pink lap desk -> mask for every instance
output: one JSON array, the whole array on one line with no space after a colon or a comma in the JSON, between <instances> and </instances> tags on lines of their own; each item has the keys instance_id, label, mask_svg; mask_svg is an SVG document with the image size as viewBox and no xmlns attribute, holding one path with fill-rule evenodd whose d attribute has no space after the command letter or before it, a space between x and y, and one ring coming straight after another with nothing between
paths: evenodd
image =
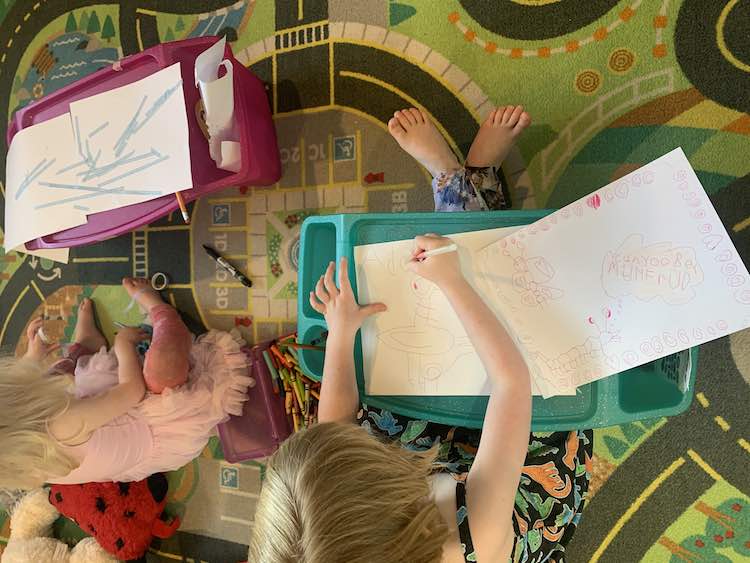
<instances>
[{"instance_id":1,"label":"pink lap desk","mask_svg":"<svg viewBox=\"0 0 750 563\"><path fill-rule=\"evenodd\" d=\"M43 122L68 112L71 102L137 81L175 63L180 62L188 120L192 175L194 187L181 193L186 202L227 187L246 185L268 185L277 182L281 172L276 136L263 83L232 56L230 45L226 45L225 56L233 65L235 110L235 119L239 125L242 163L238 173L218 169L208 153L208 144L198 122L195 108L200 96L194 80L194 64L197 56L217 41L217 37L204 37L158 45L143 52L127 57L120 61L118 70L112 67L102 69L16 112L8 129L7 140L9 146L14 135L23 128ZM173 193L150 201L90 215L86 224L42 237L26 244L31 249L70 247L86 245L126 233L178 209L178 204Z\"/></svg>"}]
</instances>

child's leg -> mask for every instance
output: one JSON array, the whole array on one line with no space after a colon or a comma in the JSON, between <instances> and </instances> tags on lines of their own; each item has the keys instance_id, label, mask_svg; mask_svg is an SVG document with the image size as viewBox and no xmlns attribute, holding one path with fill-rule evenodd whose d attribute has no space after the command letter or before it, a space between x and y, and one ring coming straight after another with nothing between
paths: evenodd
<instances>
[{"instance_id":1,"label":"child's leg","mask_svg":"<svg viewBox=\"0 0 750 563\"><path fill-rule=\"evenodd\" d=\"M522 106L509 106L497 108L491 112L481 126L469 151L466 161L466 179L479 201L480 209L505 209L510 207L510 202L503 191L499 173L500 166L510 151L516 139L531 122L530 116L524 111Z\"/></svg>"},{"instance_id":2,"label":"child's leg","mask_svg":"<svg viewBox=\"0 0 750 563\"><path fill-rule=\"evenodd\" d=\"M62 374L74 374L79 358L93 354L107 344L106 340L97 328L94 316L93 302L86 297L79 305L76 324L72 341L65 351L63 358L54 363L49 373Z\"/></svg>"},{"instance_id":3,"label":"child's leg","mask_svg":"<svg viewBox=\"0 0 750 563\"><path fill-rule=\"evenodd\" d=\"M152 308L149 312L153 326L153 334L150 346L144 360L144 378L148 389L154 393L160 393L165 389L182 385L187 379L189 368L189 357L192 340L191 334L174 308L167 304L162 304Z\"/></svg>"},{"instance_id":4,"label":"child's leg","mask_svg":"<svg viewBox=\"0 0 750 563\"><path fill-rule=\"evenodd\" d=\"M142 279L124 278L123 285L130 295L134 299L149 313L153 326L153 334L151 343L145 358L143 373L147 388L153 393L160 393L165 389L182 385L187 379L189 368L189 356L192 339L190 333L175 310L170 306L162 301L159 295L151 286L148 280Z\"/></svg>"},{"instance_id":5,"label":"child's leg","mask_svg":"<svg viewBox=\"0 0 750 563\"><path fill-rule=\"evenodd\" d=\"M505 208L509 206L503 194L497 170L517 137L531 121L521 106L494 109L481 127L469 152L465 169L461 167L445 141L435 127L421 111L413 108L397 112L389 122L389 130L402 148L428 169L433 176L432 185L436 211L469 211Z\"/></svg>"}]
</instances>

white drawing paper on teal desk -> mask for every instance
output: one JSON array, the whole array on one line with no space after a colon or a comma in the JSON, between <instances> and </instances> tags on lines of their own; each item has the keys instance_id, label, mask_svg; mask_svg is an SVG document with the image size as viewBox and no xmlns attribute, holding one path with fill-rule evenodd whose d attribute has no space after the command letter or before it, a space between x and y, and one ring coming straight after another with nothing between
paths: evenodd
<instances>
[{"instance_id":1,"label":"white drawing paper on teal desk","mask_svg":"<svg viewBox=\"0 0 750 563\"><path fill-rule=\"evenodd\" d=\"M79 185L109 191L106 197L93 197L85 203L91 212L102 211L149 200L192 187L187 114L179 62L136 82L86 98L70 104L70 118L76 145L80 158L70 166Z\"/></svg>"},{"instance_id":2,"label":"white drawing paper on teal desk","mask_svg":"<svg viewBox=\"0 0 750 563\"><path fill-rule=\"evenodd\" d=\"M435 285L406 269L405 265L414 247L413 239L357 246L354 250L359 301L363 303L383 301L389 310L365 321L361 333L366 393L373 395L429 395L436 396L489 395L490 386L486 373L460 320L443 294ZM515 232L518 226L448 235L456 243L465 278L482 294L483 290L476 280L475 252L492 242ZM533 394L574 394L574 389L540 389L532 379ZM503 311L496 310L499 319L503 318ZM509 275L505 283L512 283Z\"/></svg>"},{"instance_id":3,"label":"white drawing paper on teal desk","mask_svg":"<svg viewBox=\"0 0 750 563\"><path fill-rule=\"evenodd\" d=\"M579 386L723 336L750 326L750 276L683 151L678 148L633 172L504 239L494 242L477 254L487 297L507 312L506 321L524 345L528 360L546 380ZM514 270L514 284L494 283L495 275L504 280L509 269Z\"/></svg>"}]
</instances>

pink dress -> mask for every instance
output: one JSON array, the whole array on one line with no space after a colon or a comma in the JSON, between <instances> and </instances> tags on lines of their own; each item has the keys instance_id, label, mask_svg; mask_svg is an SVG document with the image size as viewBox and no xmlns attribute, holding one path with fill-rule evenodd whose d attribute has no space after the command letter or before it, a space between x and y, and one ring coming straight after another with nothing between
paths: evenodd
<instances>
[{"instance_id":1,"label":"pink dress","mask_svg":"<svg viewBox=\"0 0 750 563\"><path fill-rule=\"evenodd\" d=\"M230 414L241 415L243 403L247 398L247 388L254 382L248 375L248 361L241 348L246 344L235 330L230 333L212 330L194 340L189 352L189 369L186 382L178 387L165 389L159 395L149 392L141 402L127 413L95 431L88 441L78 447L63 447L74 459L80 460L80 466L64 477L49 480L56 484L74 484L111 481L124 482L141 480L157 472L177 470L201 454L210 436L214 435L216 425L226 420ZM78 358L75 370L75 395L80 398L99 394L118 384L116 356L113 352L102 348L98 353Z\"/></svg>"}]
</instances>

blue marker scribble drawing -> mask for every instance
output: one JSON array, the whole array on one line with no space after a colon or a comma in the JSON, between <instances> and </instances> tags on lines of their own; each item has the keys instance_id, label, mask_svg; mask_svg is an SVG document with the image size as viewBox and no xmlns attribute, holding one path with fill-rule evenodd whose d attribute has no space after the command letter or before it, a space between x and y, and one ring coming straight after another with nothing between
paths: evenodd
<instances>
[{"instance_id":1,"label":"blue marker scribble drawing","mask_svg":"<svg viewBox=\"0 0 750 563\"><path fill-rule=\"evenodd\" d=\"M139 190L126 190L124 186L120 186L115 188L103 189L85 186L79 186L74 189L85 191L93 192L61 199L34 206L36 210L62 205L88 199L99 197L110 194L147 196L161 195L161 191ZM69 190L69 187L63 185L58 187L63 187Z\"/></svg>"},{"instance_id":2,"label":"blue marker scribble drawing","mask_svg":"<svg viewBox=\"0 0 750 563\"><path fill-rule=\"evenodd\" d=\"M73 205L73 208L77 210L87 212L85 211L90 211L90 208L86 206L80 205Z\"/></svg>"},{"instance_id":3,"label":"blue marker scribble drawing","mask_svg":"<svg viewBox=\"0 0 750 563\"><path fill-rule=\"evenodd\" d=\"M102 124L93 130L88 134L88 138L90 139L91 138L104 129L109 125L109 121L107 121Z\"/></svg>"},{"instance_id":4,"label":"blue marker scribble drawing","mask_svg":"<svg viewBox=\"0 0 750 563\"><path fill-rule=\"evenodd\" d=\"M132 175L140 172L158 164L168 159L170 155L163 155L155 160L144 165L104 181L99 184L100 186L104 186Z\"/></svg>"},{"instance_id":5,"label":"blue marker scribble drawing","mask_svg":"<svg viewBox=\"0 0 750 563\"><path fill-rule=\"evenodd\" d=\"M74 169L87 163L86 162L85 160L81 160L81 161L68 165L60 169L56 172L56 175L59 175Z\"/></svg>"},{"instance_id":6,"label":"blue marker scribble drawing","mask_svg":"<svg viewBox=\"0 0 750 563\"><path fill-rule=\"evenodd\" d=\"M87 181L95 177L98 177L107 174L121 165L129 162L135 151L132 151L116 160L98 167L94 166L89 166L87 170L77 173L77 176L82 178L83 181Z\"/></svg>"},{"instance_id":7,"label":"blue marker scribble drawing","mask_svg":"<svg viewBox=\"0 0 750 563\"><path fill-rule=\"evenodd\" d=\"M68 184L45 182L40 182L40 185L51 188L64 189L69 189L87 192L93 192L101 194L105 194L111 192L112 189L106 189L101 187L101 185L97 186L88 186L84 185ZM160 195L162 191L154 190L128 190L123 187L123 191L117 192L124 195Z\"/></svg>"},{"instance_id":8,"label":"blue marker scribble drawing","mask_svg":"<svg viewBox=\"0 0 750 563\"><path fill-rule=\"evenodd\" d=\"M146 125L151 118L157 113L177 90L181 89L182 82L180 79L176 84L163 92L151 105L146 111L143 120L138 123L138 118L142 108L148 96L144 96L136 112L115 144L114 149L116 156L119 156L126 147L130 137L135 134Z\"/></svg>"},{"instance_id":9,"label":"blue marker scribble drawing","mask_svg":"<svg viewBox=\"0 0 750 563\"><path fill-rule=\"evenodd\" d=\"M84 181L88 181L94 178L103 176L123 166L148 158L160 158L161 154L156 149L152 148L149 152L134 156L133 155L135 151L132 151L112 162L98 167L93 167L77 174Z\"/></svg>"},{"instance_id":10,"label":"blue marker scribble drawing","mask_svg":"<svg viewBox=\"0 0 750 563\"><path fill-rule=\"evenodd\" d=\"M129 137L131 135L136 123L136 121L146 101L147 96L144 96L141 101L135 113L116 142L113 148L116 156L120 156L126 145Z\"/></svg>"},{"instance_id":11,"label":"blue marker scribble drawing","mask_svg":"<svg viewBox=\"0 0 750 563\"><path fill-rule=\"evenodd\" d=\"M50 160L44 158L30 171L27 174L24 179L20 184L15 194L15 199L18 200L23 194L26 189L44 172L57 160L53 158Z\"/></svg>"}]
</instances>

